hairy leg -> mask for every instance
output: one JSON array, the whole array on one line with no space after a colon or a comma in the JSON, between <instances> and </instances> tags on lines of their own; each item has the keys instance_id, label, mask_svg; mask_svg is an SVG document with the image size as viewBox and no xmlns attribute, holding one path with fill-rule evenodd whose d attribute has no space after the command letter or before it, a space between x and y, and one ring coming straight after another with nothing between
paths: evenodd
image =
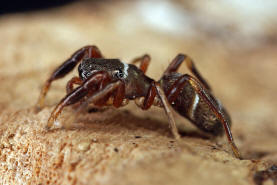
<instances>
[{"instance_id":1,"label":"hairy leg","mask_svg":"<svg viewBox=\"0 0 277 185\"><path fill-rule=\"evenodd\" d=\"M111 97L113 97L113 106L117 108L121 106L125 96L125 86L123 82L119 80L119 81L114 82L106 85L106 86L99 90L89 94L87 97L86 101L82 102L82 103L77 112L79 112L89 105L89 104L93 103L93 104L97 103L97 106L101 107L106 105L106 101ZM100 103L99 101L100 99Z\"/></svg>"},{"instance_id":2,"label":"hairy leg","mask_svg":"<svg viewBox=\"0 0 277 185\"><path fill-rule=\"evenodd\" d=\"M170 111L170 106L171 106L167 99L167 98L161 86L159 85L161 84L155 83L155 87L164 107L164 109L169 120L171 130L173 135L174 135L175 139L180 139L180 135L179 135L177 127L171 110Z\"/></svg>"},{"instance_id":3,"label":"hairy leg","mask_svg":"<svg viewBox=\"0 0 277 185\"><path fill-rule=\"evenodd\" d=\"M68 59L58 67L55 70L51 75L50 77L45 83L42 88L38 101L36 105L36 107L39 111L44 105L44 100L47 93L50 87L52 82L63 77L73 70L76 65L85 57L94 58L102 58L102 55L99 49L95 46L86 46L78 50Z\"/></svg>"},{"instance_id":4,"label":"hairy leg","mask_svg":"<svg viewBox=\"0 0 277 185\"><path fill-rule=\"evenodd\" d=\"M68 94L73 91L73 86L74 84L78 85L82 85L83 81L78 77L76 76L74 77L70 80L67 82L66 89L67 94Z\"/></svg>"},{"instance_id":5,"label":"hairy leg","mask_svg":"<svg viewBox=\"0 0 277 185\"><path fill-rule=\"evenodd\" d=\"M141 57L140 57L133 59L132 63L131 61L132 64L139 63L140 63L140 67L139 68L144 72L142 73L146 73L148 67L151 59L149 55L146 54L144 55Z\"/></svg>"},{"instance_id":6,"label":"hairy leg","mask_svg":"<svg viewBox=\"0 0 277 185\"><path fill-rule=\"evenodd\" d=\"M110 80L108 73L104 72L98 72L93 75L86 81L80 86L75 89L70 93L66 95L54 109L51 114L51 115L48 120L47 127L48 128L52 127L52 126L54 122L60 114L64 107L70 105L74 104L78 102L87 96L89 93L94 92L104 87Z\"/></svg>"},{"instance_id":7,"label":"hairy leg","mask_svg":"<svg viewBox=\"0 0 277 185\"><path fill-rule=\"evenodd\" d=\"M159 98L159 102L158 105L159 107L163 107L165 111L169 121L170 126L172 133L176 140L180 138L173 115L170 109L170 105L171 106L168 102L167 98L163 90L158 82L152 81L151 85L146 96L147 97L141 97L135 100L137 105L138 106L144 110L146 110L150 108L154 103L156 97Z\"/></svg>"},{"instance_id":8,"label":"hairy leg","mask_svg":"<svg viewBox=\"0 0 277 185\"><path fill-rule=\"evenodd\" d=\"M149 109L152 105L154 101L155 97L157 94L155 86L155 82L154 80L151 84L151 85L145 98L144 97L144 101L141 107L144 111L145 110Z\"/></svg>"},{"instance_id":9,"label":"hairy leg","mask_svg":"<svg viewBox=\"0 0 277 185\"><path fill-rule=\"evenodd\" d=\"M175 72L179 69L180 65L185 61L188 68L195 77L203 84L206 89L211 90L210 86L208 84L204 78L201 75L197 69L193 61L189 56L182 54L178 54L172 61L168 67L163 74L164 75L171 74L169 73Z\"/></svg>"}]
</instances>

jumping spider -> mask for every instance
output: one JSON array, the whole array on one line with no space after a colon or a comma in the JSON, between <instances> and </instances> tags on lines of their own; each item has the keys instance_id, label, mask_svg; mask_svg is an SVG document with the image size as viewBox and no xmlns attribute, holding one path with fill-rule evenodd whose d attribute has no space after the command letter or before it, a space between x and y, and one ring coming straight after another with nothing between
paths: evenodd
<instances>
[{"instance_id":1,"label":"jumping spider","mask_svg":"<svg viewBox=\"0 0 277 185\"><path fill-rule=\"evenodd\" d=\"M176 139L180 138L172 113L169 108L170 106L181 115L188 119L200 129L215 136L222 135L224 129L235 157L240 158L239 152L234 142L230 128L230 118L227 112L212 94L210 87L197 70L192 60L184 54L180 54L175 57L163 74L160 80L156 81L145 75L147 69L151 58L147 55L134 59L131 65L122 62L118 59L108 59L104 58L99 49L95 46L85 46L77 51L54 71L42 88L37 105L38 110L44 106L44 100L52 81L59 79L63 77L73 70L76 65L80 63L78 67L79 77L74 77L66 84L67 94L53 110L47 124L47 128L52 127L54 122L60 114L64 107L74 104L78 102L89 103L100 106L112 105L117 108L125 105L130 100L135 100L136 104L145 111L153 105L164 108L169 120L170 125L172 132ZM195 77L187 74L181 74L176 72L184 60L189 69ZM132 64L140 62L139 68ZM72 88L74 84L80 85L76 88Z\"/></svg>"}]
</instances>

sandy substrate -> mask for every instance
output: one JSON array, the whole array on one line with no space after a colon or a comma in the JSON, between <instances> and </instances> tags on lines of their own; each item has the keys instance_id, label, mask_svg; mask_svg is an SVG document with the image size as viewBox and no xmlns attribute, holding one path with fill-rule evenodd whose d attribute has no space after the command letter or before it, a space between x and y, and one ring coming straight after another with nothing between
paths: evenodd
<instances>
[{"instance_id":1,"label":"sandy substrate","mask_svg":"<svg viewBox=\"0 0 277 185\"><path fill-rule=\"evenodd\" d=\"M195 36L159 32L142 21L134 12L132 3L116 3L112 6L103 4L80 4L76 3L62 8L24 14L7 15L0 17L0 149L0 184L149 184L153 185L174 184L254 184L253 177L257 170L263 170L277 162L277 124L275 119L277 102L275 96L277 91L276 80L277 43L265 40L249 47L240 39L235 39L230 42L207 35L201 31ZM103 112L78 114L70 107L65 109L59 120L60 123L68 122L71 117L72 129L56 129L47 132L44 128L48 118L55 105L65 94L65 84L72 76L77 75L76 71L65 78L54 83L46 99L46 107L36 115L33 111L42 85L54 68L79 48L88 44L96 44L107 58L117 58L127 62L145 53L151 54L152 60L147 74L157 80L171 60L180 52L188 54L194 59L196 64L211 85L216 96L219 97L232 116L233 124L232 130L237 144L245 160L235 159L225 138L210 139L191 125L188 121L176 115L176 120L182 136L181 142L176 142L171 135L163 110L152 108L146 112L141 110L132 102L125 108L108 110ZM188 70L183 66L180 71L187 74Z\"/></svg>"}]
</instances>

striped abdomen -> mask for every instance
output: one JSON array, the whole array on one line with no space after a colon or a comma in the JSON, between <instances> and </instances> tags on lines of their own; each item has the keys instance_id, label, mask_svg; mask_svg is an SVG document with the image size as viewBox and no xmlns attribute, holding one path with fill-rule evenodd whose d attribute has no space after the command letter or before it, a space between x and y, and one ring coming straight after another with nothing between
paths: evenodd
<instances>
[{"instance_id":1,"label":"striped abdomen","mask_svg":"<svg viewBox=\"0 0 277 185\"><path fill-rule=\"evenodd\" d=\"M223 127L220 121L216 117L214 113L209 107L207 103L200 97L189 83L185 83L185 84L176 100L171 104L174 109L181 115L188 119L201 130L212 134L216 136L223 134ZM172 73L164 76L160 81L161 84L165 92L168 92L169 88L174 84L174 82L182 76L182 74L176 73ZM225 117L230 124L230 118L228 114L216 99L212 95L209 91L207 94L213 98L217 108L220 108L224 114Z\"/></svg>"}]
</instances>

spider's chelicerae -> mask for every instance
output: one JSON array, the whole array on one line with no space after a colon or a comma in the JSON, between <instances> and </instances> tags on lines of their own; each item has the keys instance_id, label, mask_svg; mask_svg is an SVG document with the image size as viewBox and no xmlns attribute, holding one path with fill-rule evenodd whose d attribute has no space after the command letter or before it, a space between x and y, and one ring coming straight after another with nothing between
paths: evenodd
<instances>
[{"instance_id":1,"label":"spider's chelicerae","mask_svg":"<svg viewBox=\"0 0 277 185\"><path fill-rule=\"evenodd\" d=\"M147 55L134 59L131 65L122 62L118 59L105 59L96 46L85 46L77 51L54 71L43 87L36 108L41 109L44 104L44 100L50 86L53 81L63 77L73 70L76 65L80 63L78 67L79 77L74 77L66 84L67 94L53 110L47 124L47 128L50 128L61 112L64 107L81 101L81 105L91 103L97 106L103 106L112 105L117 108L126 105L129 100L135 100L136 104L145 111L153 105L164 108L169 120L170 125L172 132L176 139L180 138L174 119L170 110L170 106L181 115L188 119L200 129L215 136L223 134L224 129L234 154L237 158L241 158L239 152L234 142L230 128L230 118L228 114L216 98L212 95L210 87L197 70L192 60L187 56L179 53L173 60L163 74L158 82L145 75L148 66L151 58ZM184 60L187 66L194 76L177 73L179 67ZM140 62L139 68L132 64ZM75 83L79 87L72 88Z\"/></svg>"}]
</instances>

